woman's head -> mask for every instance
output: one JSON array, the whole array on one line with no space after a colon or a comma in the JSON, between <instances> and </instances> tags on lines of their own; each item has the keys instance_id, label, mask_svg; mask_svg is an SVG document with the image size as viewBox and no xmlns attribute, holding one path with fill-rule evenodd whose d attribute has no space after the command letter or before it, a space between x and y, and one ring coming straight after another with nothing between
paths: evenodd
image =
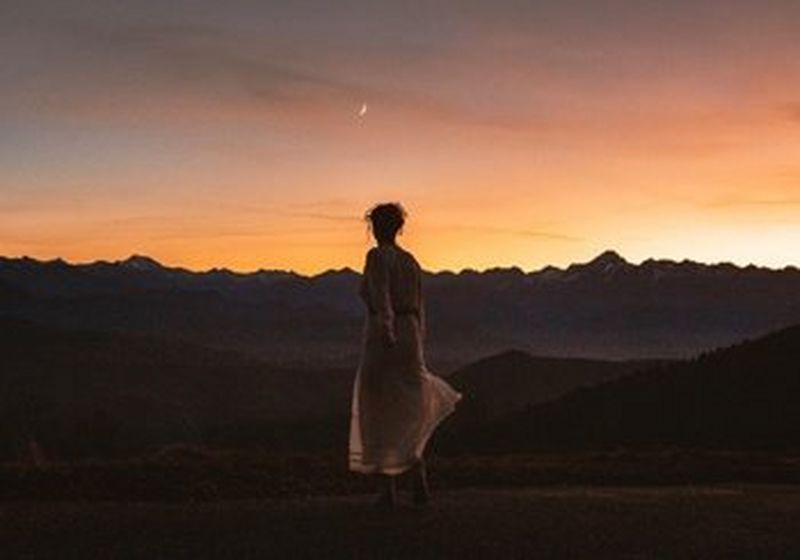
<instances>
[{"instance_id":1,"label":"woman's head","mask_svg":"<svg viewBox=\"0 0 800 560\"><path fill-rule=\"evenodd\" d=\"M379 242L392 242L405 223L406 212L402 206L398 203L382 203L374 206L367 212L365 218L369 222L371 230L375 238Z\"/></svg>"}]
</instances>

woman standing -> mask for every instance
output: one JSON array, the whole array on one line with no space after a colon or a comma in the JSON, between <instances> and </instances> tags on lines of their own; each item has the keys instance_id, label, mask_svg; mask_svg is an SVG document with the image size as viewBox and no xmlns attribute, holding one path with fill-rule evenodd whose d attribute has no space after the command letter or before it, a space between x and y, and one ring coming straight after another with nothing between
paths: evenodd
<instances>
[{"instance_id":1,"label":"woman standing","mask_svg":"<svg viewBox=\"0 0 800 560\"><path fill-rule=\"evenodd\" d=\"M369 474L379 474L385 476L385 490L378 503L383 506L395 507L397 499L396 476L409 470L415 471L414 502L419 505L427 504L429 497L423 453L427 441L438 424L451 413L461 396L441 379L427 371L423 353L424 319L420 267L413 255L396 244L396 237L405 222L405 212L399 204L391 203L374 206L366 215L377 245L368 252L360 292L368 310L361 363L356 375L352 405L349 464L351 470Z\"/></svg>"}]
</instances>

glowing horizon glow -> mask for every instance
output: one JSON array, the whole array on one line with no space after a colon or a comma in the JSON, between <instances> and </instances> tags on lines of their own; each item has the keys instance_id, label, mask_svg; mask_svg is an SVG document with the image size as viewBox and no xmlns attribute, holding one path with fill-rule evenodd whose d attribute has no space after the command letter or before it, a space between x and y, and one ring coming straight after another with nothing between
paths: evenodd
<instances>
[{"instance_id":1,"label":"glowing horizon glow","mask_svg":"<svg viewBox=\"0 0 800 560\"><path fill-rule=\"evenodd\" d=\"M362 215L376 201L400 200L411 213L402 241L430 271L517 266L527 271L588 260L610 248L633 262L658 258L780 267L800 264L800 48L795 36L800 4L738 0L656 4L630 1L521 4L513 2L474 3L455 11L448 1L411 12L398 5L352 0L334 14L315 5L234 3L222 10L208 0L165 7L151 0L111 10L80 1L58 8L46 2L13 0L0 25L3 96L0 100L0 255L73 261L120 260L135 253L189 269L291 269L305 274L346 267L360 270L369 241ZM381 109L365 117L367 101Z\"/></svg>"}]
</instances>

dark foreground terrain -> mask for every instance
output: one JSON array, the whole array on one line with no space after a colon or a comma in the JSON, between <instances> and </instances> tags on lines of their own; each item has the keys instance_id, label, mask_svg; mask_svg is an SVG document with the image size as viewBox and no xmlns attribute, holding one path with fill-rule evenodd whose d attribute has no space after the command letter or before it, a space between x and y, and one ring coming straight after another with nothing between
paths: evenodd
<instances>
[{"instance_id":1,"label":"dark foreground terrain","mask_svg":"<svg viewBox=\"0 0 800 560\"><path fill-rule=\"evenodd\" d=\"M406 506L395 512L381 512L370 509L371 495L179 503L129 502L19 502L0 505L0 546L3 558L193 558L605 558L613 559L712 558L800 558L800 485L723 485L691 486L581 486L573 485L510 489L464 489L439 492L432 507L421 512Z\"/></svg>"}]
</instances>

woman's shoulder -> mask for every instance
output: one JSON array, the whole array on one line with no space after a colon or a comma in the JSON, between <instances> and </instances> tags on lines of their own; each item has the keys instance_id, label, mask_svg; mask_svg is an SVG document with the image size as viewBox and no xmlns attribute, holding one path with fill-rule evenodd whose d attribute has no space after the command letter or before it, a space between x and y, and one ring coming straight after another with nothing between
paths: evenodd
<instances>
[{"instance_id":1,"label":"woman's shoulder","mask_svg":"<svg viewBox=\"0 0 800 560\"><path fill-rule=\"evenodd\" d=\"M409 251L398 247L398 253L399 259L403 262L405 266L416 269L419 269L420 267L417 260L413 254Z\"/></svg>"},{"instance_id":2,"label":"woman's shoulder","mask_svg":"<svg viewBox=\"0 0 800 560\"><path fill-rule=\"evenodd\" d=\"M415 257L411 252L397 245L379 245L371 248L367 253L367 261L385 262L390 260L403 262L419 266Z\"/></svg>"},{"instance_id":3,"label":"woman's shoulder","mask_svg":"<svg viewBox=\"0 0 800 560\"><path fill-rule=\"evenodd\" d=\"M381 268L386 266L393 260L394 256L389 248L382 245L378 245L368 250L366 257L366 264L368 268Z\"/></svg>"},{"instance_id":4,"label":"woman's shoulder","mask_svg":"<svg viewBox=\"0 0 800 560\"><path fill-rule=\"evenodd\" d=\"M366 257L367 261L385 260L388 256L387 247L380 245L370 248L367 252Z\"/></svg>"}]
</instances>

